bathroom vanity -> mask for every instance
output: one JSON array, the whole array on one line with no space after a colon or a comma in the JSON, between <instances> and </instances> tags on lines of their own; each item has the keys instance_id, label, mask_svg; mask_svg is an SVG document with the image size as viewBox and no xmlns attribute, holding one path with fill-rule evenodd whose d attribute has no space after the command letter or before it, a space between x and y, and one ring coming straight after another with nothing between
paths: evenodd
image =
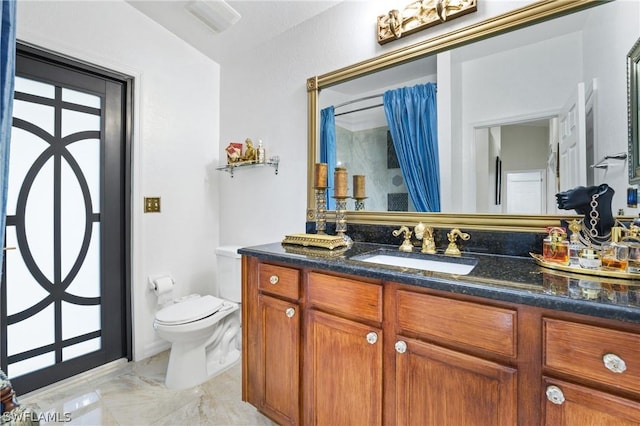
<instances>
[{"instance_id":1,"label":"bathroom vanity","mask_svg":"<svg viewBox=\"0 0 640 426\"><path fill-rule=\"evenodd\" d=\"M364 254L395 247L356 242L349 250L314 250L277 243L240 249L243 259L243 399L279 424L420 425L527 425L640 424L640 281L588 277L543 269L530 258L467 253L462 256L477 259L472 270L464 275L377 264L361 260Z\"/></svg>"}]
</instances>

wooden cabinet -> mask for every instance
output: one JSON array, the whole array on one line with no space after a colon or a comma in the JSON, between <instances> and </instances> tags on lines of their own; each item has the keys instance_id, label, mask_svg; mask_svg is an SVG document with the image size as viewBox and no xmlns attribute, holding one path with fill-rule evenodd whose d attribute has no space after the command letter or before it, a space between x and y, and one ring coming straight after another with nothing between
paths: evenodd
<instances>
[{"instance_id":1,"label":"wooden cabinet","mask_svg":"<svg viewBox=\"0 0 640 426\"><path fill-rule=\"evenodd\" d=\"M259 298L259 309L261 314L262 332L260 350L260 360L262 364L262 375L258 378L263 382L259 385L263 391L260 409L267 415L281 424L299 424L299 391L300 377L299 372L300 350L300 314L298 305L261 294Z\"/></svg>"},{"instance_id":2,"label":"wooden cabinet","mask_svg":"<svg viewBox=\"0 0 640 426\"><path fill-rule=\"evenodd\" d=\"M581 426L585 425L602 426L623 426L640 425L640 403L609 393L596 390L592 388L549 378L545 378L544 382L545 390L545 398L543 402L544 420L543 424L551 426Z\"/></svg>"},{"instance_id":3,"label":"wooden cabinet","mask_svg":"<svg viewBox=\"0 0 640 426\"><path fill-rule=\"evenodd\" d=\"M382 317L382 289L380 284L374 284L323 274L309 273L307 285L307 303L309 308L305 319L304 424L315 425L376 425L382 422L383 333L380 324Z\"/></svg>"},{"instance_id":4,"label":"wooden cabinet","mask_svg":"<svg viewBox=\"0 0 640 426\"><path fill-rule=\"evenodd\" d=\"M493 352L508 359L516 359L515 333L516 311L401 290L395 296L397 309L395 313L397 330L395 344L395 399L396 425L423 425L454 426L466 424L494 426L517 424L517 369L465 353L463 349L453 350L443 346L456 344ZM412 334L418 338L409 338L402 334Z\"/></svg>"},{"instance_id":5,"label":"wooden cabinet","mask_svg":"<svg viewBox=\"0 0 640 426\"><path fill-rule=\"evenodd\" d=\"M310 310L307 317L306 327L305 362L305 424L312 425L381 425L382 413L382 330L315 310Z\"/></svg>"},{"instance_id":6,"label":"wooden cabinet","mask_svg":"<svg viewBox=\"0 0 640 426\"><path fill-rule=\"evenodd\" d=\"M300 423L300 386L301 332L302 316L299 302L300 282L300 273L297 269L257 262L253 259L245 259L243 274L245 278L243 284L243 332L245 352L243 356L243 400L248 401L277 423L295 425Z\"/></svg>"},{"instance_id":7,"label":"wooden cabinet","mask_svg":"<svg viewBox=\"0 0 640 426\"><path fill-rule=\"evenodd\" d=\"M496 426L517 424L517 374L515 369L462 353L412 339L405 338L396 341L396 367L395 371L396 389L396 425L435 425L439 426L478 425Z\"/></svg>"},{"instance_id":8,"label":"wooden cabinet","mask_svg":"<svg viewBox=\"0 0 640 426\"><path fill-rule=\"evenodd\" d=\"M439 291L427 288L271 263L244 256L243 261L243 398L279 424L344 425L519 425L579 426L588 425L640 425L640 325Z\"/></svg>"},{"instance_id":9,"label":"wooden cabinet","mask_svg":"<svg viewBox=\"0 0 640 426\"><path fill-rule=\"evenodd\" d=\"M640 392L640 334L628 332L571 321L544 317L543 323L544 335L544 371L546 375L543 382L544 392L543 406L545 425L580 425L584 424L621 426L626 425L640 425L640 403L636 401Z\"/></svg>"}]
</instances>

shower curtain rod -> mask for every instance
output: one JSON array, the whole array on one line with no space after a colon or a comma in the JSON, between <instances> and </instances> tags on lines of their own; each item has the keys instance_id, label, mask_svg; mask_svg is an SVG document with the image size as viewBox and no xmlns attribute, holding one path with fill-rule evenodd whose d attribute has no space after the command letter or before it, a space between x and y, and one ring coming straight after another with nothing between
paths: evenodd
<instances>
[{"instance_id":1,"label":"shower curtain rod","mask_svg":"<svg viewBox=\"0 0 640 426\"><path fill-rule=\"evenodd\" d=\"M385 104L375 104L377 105L373 105L366 107L364 107L348 111L340 113L334 113L334 115L335 117L352 113L366 110L383 106Z\"/></svg>"},{"instance_id":2,"label":"shower curtain rod","mask_svg":"<svg viewBox=\"0 0 640 426\"><path fill-rule=\"evenodd\" d=\"M382 93L378 94L377 94L351 100L334 106L334 109L337 108L366 100L373 99L379 97L383 95Z\"/></svg>"}]
</instances>

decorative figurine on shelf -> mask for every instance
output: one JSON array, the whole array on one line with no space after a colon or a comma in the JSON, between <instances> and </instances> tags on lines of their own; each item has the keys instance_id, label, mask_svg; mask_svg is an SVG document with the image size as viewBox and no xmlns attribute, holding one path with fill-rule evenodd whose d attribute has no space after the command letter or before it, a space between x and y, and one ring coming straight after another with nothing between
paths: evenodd
<instances>
[{"instance_id":1,"label":"decorative figurine on shelf","mask_svg":"<svg viewBox=\"0 0 640 426\"><path fill-rule=\"evenodd\" d=\"M225 150L227 154L227 164L231 164L236 163L241 160L242 156L242 144L235 142L231 142Z\"/></svg>"},{"instance_id":2,"label":"decorative figurine on shelf","mask_svg":"<svg viewBox=\"0 0 640 426\"><path fill-rule=\"evenodd\" d=\"M612 199L615 191L605 183L600 185L588 187L581 186L562 192L556 194L558 208L566 210L574 209L579 214L584 215L582 222L582 228L579 233L581 241L587 246L591 243L595 245L599 245L611 238L611 229L615 224L615 219L612 214L611 205Z\"/></svg>"},{"instance_id":3,"label":"decorative figurine on shelf","mask_svg":"<svg viewBox=\"0 0 640 426\"><path fill-rule=\"evenodd\" d=\"M244 154L242 157L242 160L248 162L255 162L257 159L257 154L256 150L253 146L253 141L249 138L248 137L245 141L246 147Z\"/></svg>"}]
</instances>

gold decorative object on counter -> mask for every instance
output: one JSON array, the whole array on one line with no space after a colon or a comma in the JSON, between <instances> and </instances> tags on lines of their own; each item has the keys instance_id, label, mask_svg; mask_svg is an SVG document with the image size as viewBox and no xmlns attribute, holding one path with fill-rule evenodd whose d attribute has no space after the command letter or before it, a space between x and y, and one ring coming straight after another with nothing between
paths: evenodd
<instances>
[{"instance_id":1,"label":"gold decorative object on counter","mask_svg":"<svg viewBox=\"0 0 640 426\"><path fill-rule=\"evenodd\" d=\"M638 280L638 275L626 272L597 269L590 269L561 264L554 262L549 262L544 259L542 255L534 253L530 253L538 265L547 268L555 270L574 273L584 275L596 276L610 278L618 278L630 280Z\"/></svg>"},{"instance_id":2,"label":"gold decorative object on counter","mask_svg":"<svg viewBox=\"0 0 640 426\"><path fill-rule=\"evenodd\" d=\"M341 258L348 249L346 246L330 250L324 248L312 247L301 246L290 244L284 246L285 252L290 253L297 254L314 257L329 259Z\"/></svg>"},{"instance_id":3,"label":"gold decorative object on counter","mask_svg":"<svg viewBox=\"0 0 640 426\"><path fill-rule=\"evenodd\" d=\"M420 252L430 254L437 254L436 246L433 234L433 227L429 226L425 226L422 222L419 222L414 229L415 236L418 240L422 240L422 248Z\"/></svg>"},{"instance_id":4,"label":"gold decorative object on counter","mask_svg":"<svg viewBox=\"0 0 640 426\"><path fill-rule=\"evenodd\" d=\"M290 244L299 245L307 247L318 247L332 250L338 247L347 246L347 241L340 236L336 236L312 234L293 234L291 235L286 235L282 242L284 244Z\"/></svg>"},{"instance_id":5,"label":"gold decorative object on counter","mask_svg":"<svg viewBox=\"0 0 640 426\"><path fill-rule=\"evenodd\" d=\"M316 199L316 210L315 214L316 224L316 230L317 234L325 234L326 228L326 216L327 202L326 198L328 174L328 167L327 163L316 163L314 172L314 187Z\"/></svg>"},{"instance_id":6,"label":"gold decorative object on counter","mask_svg":"<svg viewBox=\"0 0 640 426\"><path fill-rule=\"evenodd\" d=\"M461 231L459 228L455 228L450 231L447 235L449 241L449 245L445 251L445 255L456 256L460 256L461 253L456 243L458 236L463 240L470 240L470 235Z\"/></svg>"},{"instance_id":7,"label":"gold decorative object on counter","mask_svg":"<svg viewBox=\"0 0 640 426\"><path fill-rule=\"evenodd\" d=\"M410 252L413 250L413 246L411 242L411 238L412 232L408 227L403 225L399 229L392 231L392 235L396 237L402 234L404 238L403 242L399 248L400 251L406 252Z\"/></svg>"},{"instance_id":8,"label":"gold decorative object on counter","mask_svg":"<svg viewBox=\"0 0 640 426\"><path fill-rule=\"evenodd\" d=\"M342 167L336 167L334 174L334 198L347 198L347 172L346 168Z\"/></svg>"},{"instance_id":9,"label":"gold decorative object on counter","mask_svg":"<svg viewBox=\"0 0 640 426\"><path fill-rule=\"evenodd\" d=\"M363 175L353 175L353 198L358 199L362 199L366 198L365 191L365 176Z\"/></svg>"},{"instance_id":10,"label":"gold decorative object on counter","mask_svg":"<svg viewBox=\"0 0 640 426\"><path fill-rule=\"evenodd\" d=\"M314 184L314 188L319 189L327 189L327 178L328 174L327 167L328 167L327 163L315 163Z\"/></svg>"},{"instance_id":11,"label":"gold decorative object on counter","mask_svg":"<svg viewBox=\"0 0 640 426\"><path fill-rule=\"evenodd\" d=\"M472 12L477 11L477 4L476 0L418 0L412 2L400 11L396 9L391 10L385 15L378 16L377 21L377 29L378 43L382 45L388 42L398 39L402 37Z\"/></svg>"}]
</instances>

